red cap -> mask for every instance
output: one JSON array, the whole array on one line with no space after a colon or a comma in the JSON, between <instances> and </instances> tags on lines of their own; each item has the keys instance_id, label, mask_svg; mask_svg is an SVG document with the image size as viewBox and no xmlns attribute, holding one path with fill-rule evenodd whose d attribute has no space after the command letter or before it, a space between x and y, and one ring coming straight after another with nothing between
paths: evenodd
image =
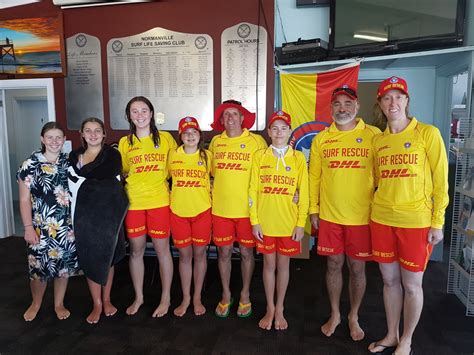
<instances>
[{"instance_id":1,"label":"red cap","mask_svg":"<svg viewBox=\"0 0 474 355\"><path fill-rule=\"evenodd\" d=\"M285 122L290 128L291 126L291 116L287 113L283 111L277 111L272 114L269 120L268 127L270 128L273 123L278 120L281 120Z\"/></svg>"},{"instance_id":2,"label":"red cap","mask_svg":"<svg viewBox=\"0 0 474 355\"><path fill-rule=\"evenodd\" d=\"M349 98L353 100L357 100L358 98L357 93L355 89L347 85L342 85L344 86L338 87L335 89L334 90L331 97L331 103L333 102L338 95L345 95L349 97Z\"/></svg>"},{"instance_id":3,"label":"red cap","mask_svg":"<svg viewBox=\"0 0 474 355\"><path fill-rule=\"evenodd\" d=\"M178 133L181 134L185 131L190 128L193 128L199 131L201 131L199 125L199 124L196 118L187 116L187 117L182 118L179 122L178 129Z\"/></svg>"},{"instance_id":4,"label":"red cap","mask_svg":"<svg viewBox=\"0 0 474 355\"><path fill-rule=\"evenodd\" d=\"M391 76L393 77L388 78L381 82L379 86L377 94L377 98L379 98L385 95L388 91L393 90L399 90L405 94L405 95L409 96L407 84L405 80L401 78L395 76Z\"/></svg>"},{"instance_id":5,"label":"red cap","mask_svg":"<svg viewBox=\"0 0 474 355\"><path fill-rule=\"evenodd\" d=\"M252 113L245 108L240 104L232 100L234 102L225 102L218 106L214 114L214 121L210 126L215 130L224 132L225 128L221 122L221 117L224 111L229 108L234 108L238 109L243 116L242 128L250 129L253 125L255 121L255 113Z\"/></svg>"}]
</instances>

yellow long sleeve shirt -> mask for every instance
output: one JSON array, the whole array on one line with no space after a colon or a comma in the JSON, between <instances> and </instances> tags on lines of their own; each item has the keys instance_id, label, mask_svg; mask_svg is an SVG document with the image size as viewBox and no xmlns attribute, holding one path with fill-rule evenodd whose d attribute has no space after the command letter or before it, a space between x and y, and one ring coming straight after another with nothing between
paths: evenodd
<instances>
[{"instance_id":1,"label":"yellow long sleeve shirt","mask_svg":"<svg viewBox=\"0 0 474 355\"><path fill-rule=\"evenodd\" d=\"M250 220L252 225L260 224L264 235L274 237L286 237L291 236L296 226L305 227L309 204L308 177L306 158L304 154L289 147L284 157L285 164L274 155L271 146L269 148L256 152L253 159L252 172L249 191L250 203ZM293 203L293 198L297 188L299 192L298 204Z\"/></svg>"},{"instance_id":2,"label":"yellow long sleeve shirt","mask_svg":"<svg viewBox=\"0 0 474 355\"><path fill-rule=\"evenodd\" d=\"M212 213L218 216L228 218L249 218L249 199L248 194L252 163L253 154L257 151L266 147L267 145L265 141L261 136L251 133L245 128L239 137L230 137L224 132L214 137L211 141L209 148L213 155L212 173L214 177L214 182L212 196Z\"/></svg>"},{"instance_id":3,"label":"yellow long sleeve shirt","mask_svg":"<svg viewBox=\"0 0 474 355\"><path fill-rule=\"evenodd\" d=\"M119 150L121 154L122 160L123 171L126 176L126 183L125 187L129 198L130 203L129 210L135 210L152 209L169 205L169 189L167 180L168 176L167 166L168 156L169 152L176 149L177 145L173 137L167 132L159 131L160 143L159 147L155 147L151 135L139 139L133 135L133 145L129 144L128 136L122 137L119 142Z\"/></svg>"},{"instance_id":4,"label":"yellow long sleeve shirt","mask_svg":"<svg viewBox=\"0 0 474 355\"><path fill-rule=\"evenodd\" d=\"M207 150L205 152L207 156L207 163L201 158L199 150L192 154L185 153L182 145L175 151L170 153L168 167L172 178L171 201L170 207L173 213L181 217L194 217L211 208L210 187L210 173L212 161L212 154Z\"/></svg>"},{"instance_id":5,"label":"yellow long sleeve shirt","mask_svg":"<svg viewBox=\"0 0 474 355\"><path fill-rule=\"evenodd\" d=\"M364 123L363 119L358 119L356 127L349 131L340 131L334 123L315 137L312 143L310 154L309 174L310 214L319 214L320 218L334 223L346 225L366 225L369 221L371 204L374 191L374 152L372 142L373 137L380 132L379 128Z\"/></svg>"},{"instance_id":6,"label":"yellow long sleeve shirt","mask_svg":"<svg viewBox=\"0 0 474 355\"><path fill-rule=\"evenodd\" d=\"M396 134L391 134L388 128L373 139L376 158L376 168L378 187L374 197L371 219L378 223L392 226L408 228L420 228L427 227L442 228L444 221L444 213L449 201L448 192L448 166L445 146L438 129L431 125L419 122L414 117L403 131Z\"/></svg>"}]
</instances>

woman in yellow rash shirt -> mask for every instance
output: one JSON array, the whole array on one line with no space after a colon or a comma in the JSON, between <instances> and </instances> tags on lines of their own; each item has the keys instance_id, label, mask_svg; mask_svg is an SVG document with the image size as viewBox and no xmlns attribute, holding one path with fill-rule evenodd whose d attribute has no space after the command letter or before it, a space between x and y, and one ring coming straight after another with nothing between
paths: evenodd
<instances>
[{"instance_id":1,"label":"woman in yellow rash shirt","mask_svg":"<svg viewBox=\"0 0 474 355\"><path fill-rule=\"evenodd\" d=\"M120 139L119 148L122 158L123 173L126 177L126 183L125 187L129 198L130 204L125 220L125 224L130 244L130 253L129 266L135 293L134 302L127 308L126 313L130 316L136 314L143 303L143 291L144 265L143 258L146 245L146 234L150 236L159 261L160 273L162 290L160 303L153 313L152 317L162 317L167 313L170 305L170 292L173 273L173 264L169 246L170 214L167 162L169 152L175 150L177 145L174 139L168 132L158 131L154 119L154 109L152 104L146 97L138 96L131 99L128 103L125 110L126 117L130 125L130 134Z\"/></svg>"},{"instance_id":2,"label":"woman in yellow rash shirt","mask_svg":"<svg viewBox=\"0 0 474 355\"><path fill-rule=\"evenodd\" d=\"M406 81L397 77L392 77L385 80L380 84L377 96L376 113L388 123L384 132L374 137L373 143L376 157L376 176L378 180L378 187L373 200L370 225L372 241L373 257L379 264L384 284L384 300L388 331L383 339L370 344L369 349L370 353L392 352L398 355L407 355L413 353L411 345L413 333L418 323L423 305L423 292L422 285L423 275L433 247L443 239L442 226L444 222L444 211L448 203L447 163L446 150L439 131L433 126L419 122L413 117L408 116L409 95ZM404 309L403 333L399 338L399 326L402 310Z\"/></svg>"}]
</instances>

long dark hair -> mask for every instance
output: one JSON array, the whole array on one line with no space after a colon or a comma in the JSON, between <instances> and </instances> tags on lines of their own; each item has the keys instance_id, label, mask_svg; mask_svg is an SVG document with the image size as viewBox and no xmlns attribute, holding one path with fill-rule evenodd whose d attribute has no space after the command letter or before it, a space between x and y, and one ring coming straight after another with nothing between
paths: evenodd
<instances>
[{"instance_id":1,"label":"long dark hair","mask_svg":"<svg viewBox=\"0 0 474 355\"><path fill-rule=\"evenodd\" d=\"M56 122L49 122L45 124L44 124L41 130L41 134L40 132L41 137L45 137L44 136L46 132L54 129L58 129L59 130L65 135L65 131L64 130L60 124ZM41 142L41 153L45 153L46 149L45 145Z\"/></svg>"},{"instance_id":2,"label":"long dark hair","mask_svg":"<svg viewBox=\"0 0 474 355\"><path fill-rule=\"evenodd\" d=\"M129 122L131 134L128 136L129 142L132 147L133 143L133 135L139 140L136 134L136 125L132 122L130 113L131 105L135 102L142 102L146 104L151 112L150 129L153 138L154 146L159 148L160 142L159 132L154 120L155 112L154 108L150 100L143 96L136 96L129 101L126 106L125 111L125 115L128 122Z\"/></svg>"},{"instance_id":3,"label":"long dark hair","mask_svg":"<svg viewBox=\"0 0 474 355\"><path fill-rule=\"evenodd\" d=\"M83 133L84 128L86 124L91 122L98 123L102 129L104 136L102 141L102 145L104 143L106 131L105 130L105 126L103 121L98 118L94 117L89 117L82 122L80 130L81 136L81 141L82 145L86 150L88 147L88 145L86 141L82 135Z\"/></svg>"},{"instance_id":4,"label":"long dark hair","mask_svg":"<svg viewBox=\"0 0 474 355\"><path fill-rule=\"evenodd\" d=\"M199 153L200 158L199 161L202 161L207 171L208 161L208 157L205 150L204 145L204 139L203 134L199 129L198 131L200 136L199 139L197 147L198 147ZM182 138L181 139L182 134L181 133L178 137L178 145L180 146L184 144Z\"/></svg>"}]
</instances>

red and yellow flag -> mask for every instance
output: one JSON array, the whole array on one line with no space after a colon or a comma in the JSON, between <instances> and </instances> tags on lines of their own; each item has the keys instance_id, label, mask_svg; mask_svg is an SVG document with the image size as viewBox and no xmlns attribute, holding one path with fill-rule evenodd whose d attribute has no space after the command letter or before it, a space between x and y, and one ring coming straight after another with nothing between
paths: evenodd
<instances>
[{"instance_id":1,"label":"red and yellow flag","mask_svg":"<svg viewBox=\"0 0 474 355\"><path fill-rule=\"evenodd\" d=\"M357 89L358 75L359 74L360 62L356 62L323 72L308 74L295 74L281 73L280 75L282 102L282 110L290 114L292 118L292 124L293 132L290 139L291 145L307 154L310 148L312 140L317 133L332 123L331 110L330 106L332 93L335 88L347 85Z\"/></svg>"}]
</instances>

